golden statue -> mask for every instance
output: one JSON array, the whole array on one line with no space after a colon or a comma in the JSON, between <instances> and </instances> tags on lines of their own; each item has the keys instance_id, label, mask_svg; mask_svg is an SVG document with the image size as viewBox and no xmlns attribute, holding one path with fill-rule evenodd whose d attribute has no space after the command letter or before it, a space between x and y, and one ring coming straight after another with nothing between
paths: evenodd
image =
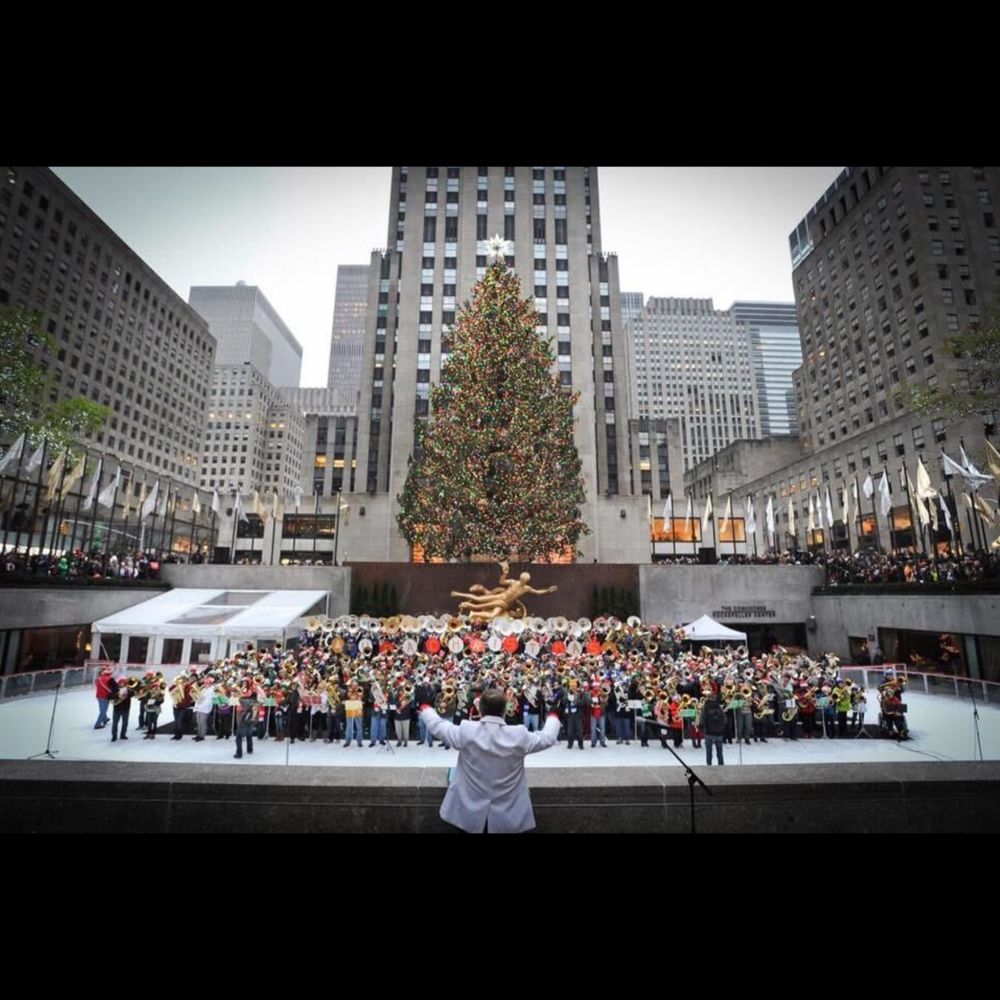
<instances>
[{"instance_id":1,"label":"golden statue","mask_svg":"<svg viewBox=\"0 0 1000 1000\"><path fill-rule=\"evenodd\" d=\"M509 564L505 561L499 564L502 571L498 586L488 591L483 585L477 584L471 587L469 593L451 591L451 596L465 599L459 606L459 612L469 612L472 623L489 621L504 614L519 619L525 616L526 610L520 598L528 594L541 595L557 591L556 585L538 591L530 586L530 573L522 572L516 580L508 578Z\"/></svg>"}]
</instances>

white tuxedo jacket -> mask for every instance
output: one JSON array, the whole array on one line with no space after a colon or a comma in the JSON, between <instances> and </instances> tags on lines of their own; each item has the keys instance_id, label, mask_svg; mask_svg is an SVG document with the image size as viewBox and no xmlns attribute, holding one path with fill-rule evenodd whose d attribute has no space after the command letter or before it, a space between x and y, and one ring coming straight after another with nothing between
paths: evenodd
<instances>
[{"instance_id":1,"label":"white tuxedo jacket","mask_svg":"<svg viewBox=\"0 0 1000 1000\"><path fill-rule=\"evenodd\" d=\"M534 829L535 823L524 766L524 755L547 749L556 743L560 727L559 718L550 717L540 732L530 732L522 725L508 726L501 718L489 716L479 721L464 721L457 726L443 719L431 708L425 708L420 716L433 735L459 751L456 775L448 789L440 810L442 819L470 833L481 833L488 822L489 833L516 833Z\"/></svg>"}]
</instances>

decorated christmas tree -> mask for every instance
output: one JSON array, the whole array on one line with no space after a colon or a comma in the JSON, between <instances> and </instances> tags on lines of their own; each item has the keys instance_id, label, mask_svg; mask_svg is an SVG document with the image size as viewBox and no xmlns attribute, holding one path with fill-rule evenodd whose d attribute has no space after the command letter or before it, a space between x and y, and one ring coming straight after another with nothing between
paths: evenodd
<instances>
[{"instance_id":1,"label":"decorated christmas tree","mask_svg":"<svg viewBox=\"0 0 1000 1000\"><path fill-rule=\"evenodd\" d=\"M427 558L468 558L479 556L526 561L564 555L588 529L579 516L584 497L580 460L573 439L573 406L577 398L562 387L552 369L553 352L536 331L536 313L531 301L522 299L519 279L504 263L501 240L490 241L495 259L458 316L452 334L452 351L441 372L441 384L431 389L431 422L417 425L417 451L400 497L399 525L409 544L421 546Z\"/></svg>"}]
</instances>

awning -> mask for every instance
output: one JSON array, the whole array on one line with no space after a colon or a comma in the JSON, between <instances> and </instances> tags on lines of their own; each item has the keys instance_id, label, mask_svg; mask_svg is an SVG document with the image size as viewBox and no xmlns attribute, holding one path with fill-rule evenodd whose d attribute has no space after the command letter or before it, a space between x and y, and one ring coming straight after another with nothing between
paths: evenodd
<instances>
[{"instance_id":1,"label":"awning","mask_svg":"<svg viewBox=\"0 0 1000 1000\"><path fill-rule=\"evenodd\" d=\"M683 626L686 641L719 641L746 642L747 634L730 628L717 622L708 615L704 615L692 623Z\"/></svg>"},{"instance_id":2,"label":"awning","mask_svg":"<svg viewBox=\"0 0 1000 1000\"><path fill-rule=\"evenodd\" d=\"M138 636L209 639L218 637L236 639L280 639L284 635L293 635L303 630L301 619L311 612L322 612L328 595L327 591L309 590L254 591L249 590L194 589L177 588L92 623L93 629L103 634L116 633Z\"/></svg>"}]
</instances>

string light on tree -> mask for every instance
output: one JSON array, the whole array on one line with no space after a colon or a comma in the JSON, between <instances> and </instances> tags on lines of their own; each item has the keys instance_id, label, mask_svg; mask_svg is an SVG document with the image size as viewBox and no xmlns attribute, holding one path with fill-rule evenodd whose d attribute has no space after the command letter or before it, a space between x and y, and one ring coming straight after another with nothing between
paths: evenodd
<instances>
[{"instance_id":1,"label":"string light on tree","mask_svg":"<svg viewBox=\"0 0 1000 1000\"><path fill-rule=\"evenodd\" d=\"M573 438L573 407L578 397L564 389L553 372L552 350L536 331L537 316L532 301L521 298L520 280L504 261L507 243L498 236L488 242L492 262L473 292L473 301L462 309L454 326L449 361L442 368L440 384L431 391L432 419L417 424L417 447L399 502L398 523L409 544L422 547L427 558L467 558L477 555L500 559L539 559L574 548L587 529L579 514L584 495L580 461Z\"/></svg>"}]
</instances>

